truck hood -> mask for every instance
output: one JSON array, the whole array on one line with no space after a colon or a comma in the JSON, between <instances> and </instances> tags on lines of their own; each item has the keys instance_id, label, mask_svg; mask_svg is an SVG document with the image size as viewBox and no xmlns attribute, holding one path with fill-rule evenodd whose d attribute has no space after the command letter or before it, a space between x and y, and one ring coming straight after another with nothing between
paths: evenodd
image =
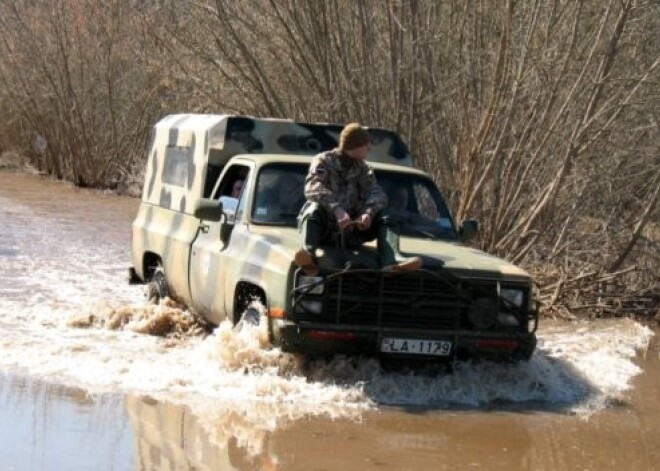
<instances>
[{"instance_id":1,"label":"truck hood","mask_svg":"<svg viewBox=\"0 0 660 471\"><path fill-rule=\"evenodd\" d=\"M527 272L505 260L482 251L475 248L469 247L457 242L423 239L407 237L400 237L400 251L404 256L419 255L426 259L431 259L441 261L444 268L457 271L462 271L466 270L527 278L531 278Z\"/></svg>"},{"instance_id":2,"label":"truck hood","mask_svg":"<svg viewBox=\"0 0 660 471\"><path fill-rule=\"evenodd\" d=\"M526 271L505 260L472 247L466 246L458 242L424 239L409 237L400 237L400 251L403 256L410 256L419 255L425 260L425 264L432 266L434 261L440 261L443 268L458 272L470 272L470 276L501 277L512 277L530 279L531 277ZM302 246L302 238L296 229L285 227L280 228L252 226L253 234L257 234L262 237L262 243L266 243L270 249L284 259L293 260L293 254ZM366 244L361 256L375 257L375 241ZM333 253L328 247L328 253Z\"/></svg>"}]
</instances>

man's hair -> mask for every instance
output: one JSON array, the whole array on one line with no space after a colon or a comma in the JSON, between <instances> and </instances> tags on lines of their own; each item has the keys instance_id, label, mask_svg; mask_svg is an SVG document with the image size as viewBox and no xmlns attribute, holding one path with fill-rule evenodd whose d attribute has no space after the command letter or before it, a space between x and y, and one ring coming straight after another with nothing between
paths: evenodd
<instances>
[{"instance_id":1,"label":"man's hair","mask_svg":"<svg viewBox=\"0 0 660 471\"><path fill-rule=\"evenodd\" d=\"M367 129L363 127L358 123L350 123L345 126L341 132L339 140L339 147L340 151L345 151L355 149L369 143L370 139Z\"/></svg>"}]
</instances>

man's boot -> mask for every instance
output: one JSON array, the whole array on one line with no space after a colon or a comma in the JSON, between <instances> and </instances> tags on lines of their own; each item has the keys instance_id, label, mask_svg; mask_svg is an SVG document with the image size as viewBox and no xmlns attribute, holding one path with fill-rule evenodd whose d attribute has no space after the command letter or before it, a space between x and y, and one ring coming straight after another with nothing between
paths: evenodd
<instances>
[{"instance_id":1,"label":"man's boot","mask_svg":"<svg viewBox=\"0 0 660 471\"><path fill-rule=\"evenodd\" d=\"M310 276L317 276L319 273L319 269L314 259L313 255L309 251L304 248L300 248L295 254L294 259L296 265L304 271L305 275Z\"/></svg>"},{"instance_id":2,"label":"man's boot","mask_svg":"<svg viewBox=\"0 0 660 471\"><path fill-rule=\"evenodd\" d=\"M380 226L378 232L377 246L381 264L383 270L394 272L409 272L421 269L423 264L422 259L418 256L407 258L401 257L399 253L399 233L389 225L387 218L383 218L384 222Z\"/></svg>"}]
</instances>

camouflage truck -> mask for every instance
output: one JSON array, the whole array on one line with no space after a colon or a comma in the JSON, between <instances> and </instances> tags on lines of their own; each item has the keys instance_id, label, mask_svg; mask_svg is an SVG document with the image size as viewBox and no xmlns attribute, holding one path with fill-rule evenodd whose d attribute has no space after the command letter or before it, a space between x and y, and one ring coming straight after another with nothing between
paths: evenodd
<instances>
[{"instance_id":1,"label":"camouflage truck","mask_svg":"<svg viewBox=\"0 0 660 471\"><path fill-rule=\"evenodd\" d=\"M341 241L323 248L319 276L308 277L293 263L295 251L303 245L296 219L304 200L304 180L313 154L336 147L342 126L224 115L174 115L165 118L154 126L141 204L133 225L132 280L148 284L151 299L169 296L184 303L215 325L226 319L238 324L243 315L267 324L270 342L286 351L316 354L353 353L399 358L444 359L483 357L498 359L527 359L535 349L538 320L537 294L531 277L521 268L462 243L477 231L477 223L469 220L457 227L436 185L427 174L414 168L407 146L396 133L382 129L368 128L372 145L369 160L378 181L407 222L399 230L399 250L404 256L420 255L424 262L423 268L414 272L394 273L381 270L374 243L348 249ZM232 194L237 179L243 183L241 195ZM253 308L255 299L266 309Z\"/></svg>"}]
</instances>

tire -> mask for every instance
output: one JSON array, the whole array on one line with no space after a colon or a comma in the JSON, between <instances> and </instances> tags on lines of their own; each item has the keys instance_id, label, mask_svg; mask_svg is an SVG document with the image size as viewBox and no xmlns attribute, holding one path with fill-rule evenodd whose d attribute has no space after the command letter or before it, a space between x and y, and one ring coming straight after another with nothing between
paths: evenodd
<instances>
[{"instance_id":1,"label":"tire","mask_svg":"<svg viewBox=\"0 0 660 471\"><path fill-rule=\"evenodd\" d=\"M170 296L164 270L159 267L154 272L148 283L147 296L148 302L158 304L162 300Z\"/></svg>"},{"instance_id":2,"label":"tire","mask_svg":"<svg viewBox=\"0 0 660 471\"><path fill-rule=\"evenodd\" d=\"M241 315L239 321L235 324L234 328L239 331L243 328L244 325L258 326L260 323L266 320L261 318L263 317L258 310L252 307L248 307Z\"/></svg>"},{"instance_id":3,"label":"tire","mask_svg":"<svg viewBox=\"0 0 660 471\"><path fill-rule=\"evenodd\" d=\"M257 326L261 321L261 316L260 312L256 309L250 306L242 315L241 320L245 322Z\"/></svg>"}]
</instances>

